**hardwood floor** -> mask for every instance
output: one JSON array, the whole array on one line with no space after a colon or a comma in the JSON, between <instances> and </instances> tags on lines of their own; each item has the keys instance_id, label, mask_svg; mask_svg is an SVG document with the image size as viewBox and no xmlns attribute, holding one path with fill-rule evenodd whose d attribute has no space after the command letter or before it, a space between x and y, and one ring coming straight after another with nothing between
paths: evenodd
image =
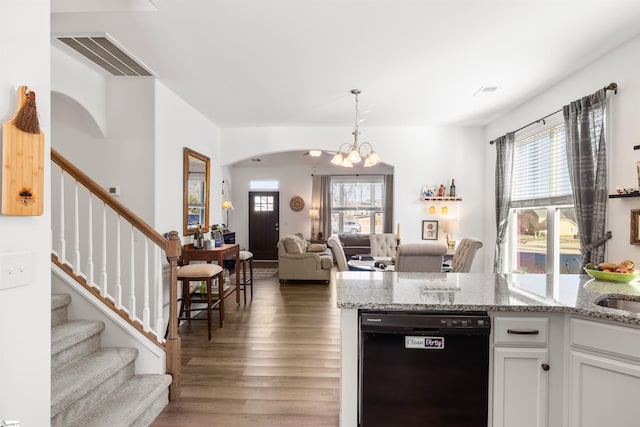
<instances>
[{"instance_id":1,"label":"hardwood floor","mask_svg":"<svg viewBox=\"0 0 640 427\"><path fill-rule=\"evenodd\" d=\"M256 280L253 300L237 307L232 297L227 298L224 328L215 329L211 341L207 340L206 321L193 322L180 328L182 340L182 389L180 399L170 403L152 425L153 427L196 426L279 426L338 426L340 358L339 339L339 312L335 303L335 284L279 284L277 275L267 279Z\"/></svg>"}]
</instances>

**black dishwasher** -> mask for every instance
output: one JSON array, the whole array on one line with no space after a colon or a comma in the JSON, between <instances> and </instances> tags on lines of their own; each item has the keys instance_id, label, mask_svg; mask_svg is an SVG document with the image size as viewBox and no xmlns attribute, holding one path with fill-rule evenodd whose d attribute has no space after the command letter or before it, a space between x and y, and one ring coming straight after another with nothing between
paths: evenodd
<instances>
[{"instance_id":1,"label":"black dishwasher","mask_svg":"<svg viewBox=\"0 0 640 427\"><path fill-rule=\"evenodd\" d=\"M489 339L491 322L486 312L384 312L361 311L360 316L359 396L359 422L361 427L414 427L444 426L451 427L486 427L488 414Z\"/></svg>"}]
</instances>

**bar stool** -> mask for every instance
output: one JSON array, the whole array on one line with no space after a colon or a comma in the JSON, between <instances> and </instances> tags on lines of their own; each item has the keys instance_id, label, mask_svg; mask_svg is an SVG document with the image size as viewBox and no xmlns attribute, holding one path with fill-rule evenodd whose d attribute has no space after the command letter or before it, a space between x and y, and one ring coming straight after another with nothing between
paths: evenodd
<instances>
[{"instance_id":1,"label":"bar stool","mask_svg":"<svg viewBox=\"0 0 640 427\"><path fill-rule=\"evenodd\" d=\"M202 311L202 307L198 308L193 308L192 303L206 304L207 319L208 325L208 339L211 340L211 321L212 313L217 305L219 308L219 324L222 328L224 315L224 297L223 270L221 266L214 264L188 264L178 268L177 273L177 280L182 282L182 291L181 306L177 321L186 320L190 323L192 319L191 315L191 311ZM199 287L193 291L189 288L192 281L200 283L204 281L206 284L206 295L202 295L201 291ZM214 301L213 282L217 279L218 283L218 291ZM195 320L205 320L199 319L195 318Z\"/></svg>"},{"instance_id":2,"label":"bar stool","mask_svg":"<svg viewBox=\"0 0 640 427\"><path fill-rule=\"evenodd\" d=\"M246 287L249 286L251 287L251 298L253 298L253 254L248 251L239 251L239 264L238 268L242 268L242 277L241 288L243 291L244 300L244 304L246 304ZM247 263L249 264L250 275L247 280L247 273L246 271Z\"/></svg>"}]
</instances>

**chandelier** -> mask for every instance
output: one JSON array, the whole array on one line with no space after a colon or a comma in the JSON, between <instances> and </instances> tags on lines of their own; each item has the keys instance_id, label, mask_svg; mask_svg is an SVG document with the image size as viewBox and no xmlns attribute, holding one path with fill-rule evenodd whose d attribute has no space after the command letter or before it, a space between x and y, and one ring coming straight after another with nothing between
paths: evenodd
<instances>
[{"instance_id":1,"label":"chandelier","mask_svg":"<svg viewBox=\"0 0 640 427\"><path fill-rule=\"evenodd\" d=\"M358 143L360 115L358 105L358 95L362 92L358 89L354 89L350 92L355 95L356 116L355 127L352 133L354 136L354 144L345 143L341 145L338 151L331 160L331 163L338 166L347 167L353 167L353 165L359 163L364 157L364 167L370 167L380 162L380 157L373 149L369 142Z\"/></svg>"}]
</instances>

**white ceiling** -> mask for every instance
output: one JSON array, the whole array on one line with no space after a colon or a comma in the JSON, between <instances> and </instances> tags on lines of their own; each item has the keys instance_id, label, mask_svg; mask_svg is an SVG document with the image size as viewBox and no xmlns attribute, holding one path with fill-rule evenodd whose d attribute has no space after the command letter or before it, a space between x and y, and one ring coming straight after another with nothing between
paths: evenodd
<instances>
[{"instance_id":1,"label":"white ceiling","mask_svg":"<svg viewBox=\"0 0 640 427\"><path fill-rule=\"evenodd\" d=\"M640 0L153 0L52 0L52 33L106 33L156 74L163 83L221 127L270 126L354 126L353 88L361 88L360 107L366 126L447 124L462 125L482 125L528 99L640 32ZM480 86L499 86L497 91L473 97Z\"/></svg>"}]
</instances>

